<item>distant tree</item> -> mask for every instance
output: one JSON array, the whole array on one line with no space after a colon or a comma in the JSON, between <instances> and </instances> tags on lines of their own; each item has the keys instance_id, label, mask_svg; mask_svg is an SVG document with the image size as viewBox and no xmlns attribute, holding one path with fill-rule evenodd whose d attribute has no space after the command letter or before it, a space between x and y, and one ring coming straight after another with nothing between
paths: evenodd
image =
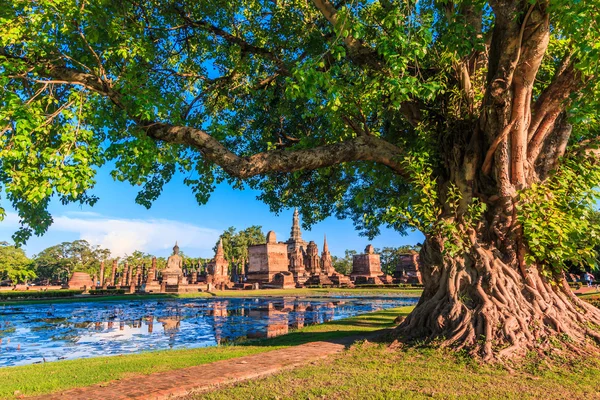
<instances>
[{"instance_id":1,"label":"distant tree","mask_svg":"<svg viewBox=\"0 0 600 400\"><path fill-rule=\"evenodd\" d=\"M232 269L231 266L235 265L238 269L238 273L241 273L241 270L248 261L248 246L256 244L265 243L265 236L261 226L256 226L256 225L237 232L234 227L230 227L221 234L213 249L216 252L219 240L223 240L223 246L225 258L230 264L230 270Z\"/></svg>"},{"instance_id":2,"label":"distant tree","mask_svg":"<svg viewBox=\"0 0 600 400\"><path fill-rule=\"evenodd\" d=\"M420 251L420 246L405 245L398 247L385 247L381 249L377 249L374 251L380 255L382 271L387 274L392 275L395 271L400 259L400 256L407 253L411 251Z\"/></svg>"},{"instance_id":3,"label":"distant tree","mask_svg":"<svg viewBox=\"0 0 600 400\"><path fill-rule=\"evenodd\" d=\"M145 263L147 265L152 262L151 261L153 256L150 254L137 250L136 250L131 253L131 255L125 255L125 257L123 257L122 261L126 262L130 265L135 265L133 266L141 265Z\"/></svg>"},{"instance_id":4,"label":"distant tree","mask_svg":"<svg viewBox=\"0 0 600 400\"><path fill-rule=\"evenodd\" d=\"M45 249L34 257L35 269L38 277L42 279L49 279L64 280L69 278L74 271L86 272L92 275L99 273L101 261L106 261L110 256L110 251L99 247L91 245L85 240L78 240L71 242L64 242Z\"/></svg>"},{"instance_id":5,"label":"distant tree","mask_svg":"<svg viewBox=\"0 0 600 400\"><path fill-rule=\"evenodd\" d=\"M353 256L358 253L354 250L345 250L345 255L342 257L332 256L332 263L335 271L341 274L348 275L350 274L352 270Z\"/></svg>"},{"instance_id":6,"label":"distant tree","mask_svg":"<svg viewBox=\"0 0 600 400\"><path fill-rule=\"evenodd\" d=\"M36 277L33 261L28 258L22 249L6 242L0 242L0 280L10 280L14 283L18 283L25 282Z\"/></svg>"}]
</instances>

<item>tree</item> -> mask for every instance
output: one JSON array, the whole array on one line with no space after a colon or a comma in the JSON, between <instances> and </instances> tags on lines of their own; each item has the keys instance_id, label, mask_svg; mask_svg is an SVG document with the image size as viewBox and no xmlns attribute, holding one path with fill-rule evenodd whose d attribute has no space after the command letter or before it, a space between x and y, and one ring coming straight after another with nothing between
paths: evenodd
<instances>
[{"instance_id":1,"label":"tree","mask_svg":"<svg viewBox=\"0 0 600 400\"><path fill-rule=\"evenodd\" d=\"M243 273L242 268L247 263L249 258L248 251L248 246L263 243L265 242L265 236L261 226L254 225L238 232L237 233L235 227L230 227L220 235L219 241L223 240L223 246L225 258L230 264L231 269L234 265L238 267L238 272L239 274ZM218 243L212 248L216 252Z\"/></svg>"},{"instance_id":2,"label":"tree","mask_svg":"<svg viewBox=\"0 0 600 400\"><path fill-rule=\"evenodd\" d=\"M39 278L43 279L66 280L76 271L89 273L90 275L99 274L101 261L106 261L110 256L110 251L99 247L91 245L86 240L77 240L72 242L64 242L45 249L34 257L35 269Z\"/></svg>"},{"instance_id":3,"label":"tree","mask_svg":"<svg viewBox=\"0 0 600 400\"><path fill-rule=\"evenodd\" d=\"M332 263L335 271L341 274L348 275L352 272L353 266L353 256L358 253L354 250L345 250L345 256L343 257L332 256Z\"/></svg>"},{"instance_id":4,"label":"tree","mask_svg":"<svg viewBox=\"0 0 600 400\"><path fill-rule=\"evenodd\" d=\"M352 218L362 232L373 237L382 223L404 233L415 227L426 235L420 255L425 288L421 301L398 330L408 338L441 339L445 345L463 348L490 360L542 349L557 340L567 340L566 348L591 348L587 339L599 340L600 311L572 295L564 283L565 262L581 263L594 257L593 249L600 239L598 226L587 219L596 193L591 189L600 183L597 110L600 94L598 74L600 27L594 22L598 0L366 1L333 3L329 0L278 2L254 0L203 2L96 2L11 0L0 10L1 150L0 182L22 222L16 241L44 232L52 221L46 207L53 194L64 202L94 203L93 187L96 167L110 161L115 179L142 185L137 201L148 207L179 168L200 203L205 203L216 182L224 180L241 189L245 180L276 213L288 206L300 206L305 227L330 215Z\"/></svg>"},{"instance_id":5,"label":"tree","mask_svg":"<svg viewBox=\"0 0 600 400\"><path fill-rule=\"evenodd\" d=\"M12 245L7 242L0 242L0 280L9 280L15 283L25 282L36 277L36 275L33 269L33 262L26 255L23 249Z\"/></svg>"},{"instance_id":6,"label":"tree","mask_svg":"<svg viewBox=\"0 0 600 400\"><path fill-rule=\"evenodd\" d=\"M416 246L405 245L397 248L389 247L385 247L381 249L375 249L375 253L380 254L381 266L382 271L386 274L393 275L395 272L400 260L400 256L409 252L414 251L418 251L420 247Z\"/></svg>"}]
</instances>

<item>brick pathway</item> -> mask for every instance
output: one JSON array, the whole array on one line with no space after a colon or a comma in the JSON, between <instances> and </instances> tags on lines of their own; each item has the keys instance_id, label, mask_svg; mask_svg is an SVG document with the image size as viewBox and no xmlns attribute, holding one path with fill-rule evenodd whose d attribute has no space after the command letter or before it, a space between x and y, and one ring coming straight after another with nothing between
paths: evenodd
<instances>
[{"instance_id":1,"label":"brick pathway","mask_svg":"<svg viewBox=\"0 0 600 400\"><path fill-rule=\"evenodd\" d=\"M589 287L584 284L581 288L574 291L575 294L585 294L600 293L600 292L597 288L596 290L596 286L594 285L591 287Z\"/></svg>"},{"instance_id":2,"label":"brick pathway","mask_svg":"<svg viewBox=\"0 0 600 400\"><path fill-rule=\"evenodd\" d=\"M320 341L258 354L180 369L152 374L133 377L86 387L73 389L33 398L34 399L62 399L77 400L100 399L104 400L121 399L163 399L185 395L191 391L198 392L209 390L219 385L266 376L283 370L306 364L342 351L355 341L366 337L352 336L326 342ZM374 334L370 334L367 338L372 338Z\"/></svg>"}]
</instances>

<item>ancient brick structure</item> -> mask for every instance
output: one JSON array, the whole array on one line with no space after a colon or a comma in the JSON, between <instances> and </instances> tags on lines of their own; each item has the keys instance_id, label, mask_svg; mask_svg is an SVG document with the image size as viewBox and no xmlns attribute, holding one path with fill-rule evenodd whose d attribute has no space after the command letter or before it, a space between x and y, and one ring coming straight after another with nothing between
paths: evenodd
<instances>
[{"instance_id":1,"label":"ancient brick structure","mask_svg":"<svg viewBox=\"0 0 600 400\"><path fill-rule=\"evenodd\" d=\"M278 288L285 289L292 288L296 288L296 283L294 277L292 273L288 271L283 271L285 272L280 272L274 275L272 284Z\"/></svg>"},{"instance_id":2,"label":"ancient brick structure","mask_svg":"<svg viewBox=\"0 0 600 400\"><path fill-rule=\"evenodd\" d=\"M285 242L288 246L288 250L287 252L291 254L294 253L295 249L299 249L306 250L307 242L302 239L302 236L299 223L299 214L297 209L294 209L293 220L291 232L291 237Z\"/></svg>"},{"instance_id":3,"label":"ancient brick structure","mask_svg":"<svg viewBox=\"0 0 600 400\"><path fill-rule=\"evenodd\" d=\"M412 251L405 254L400 255L398 264L394 273L394 277L398 282L405 283L422 284L422 280L421 273L419 267L419 256L416 251Z\"/></svg>"},{"instance_id":4,"label":"ancient brick structure","mask_svg":"<svg viewBox=\"0 0 600 400\"><path fill-rule=\"evenodd\" d=\"M320 258L318 254L318 247L314 241L310 241L306 248L306 254L304 259L306 272L312 275L319 275L321 272L321 262Z\"/></svg>"},{"instance_id":5,"label":"ancient brick structure","mask_svg":"<svg viewBox=\"0 0 600 400\"><path fill-rule=\"evenodd\" d=\"M82 272L74 272L68 282L69 289L73 289L77 290L84 289L89 289L95 285L91 278L89 274Z\"/></svg>"},{"instance_id":6,"label":"ancient brick structure","mask_svg":"<svg viewBox=\"0 0 600 400\"><path fill-rule=\"evenodd\" d=\"M100 286L104 285L105 279L104 274L105 276L105 265L104 261L101 261L100 268Z\"/></svg>"},{"instance_id":7,"label":"ancient brick structure","mask_svg":"<svg viewBox=\"0 0 600 400\"><path fill-rule=\"evenodd\" d=\"M288 244L284 243L277 243L275 233L271 230L267 235L267 243L263 244L248 246L249 262L247 276L247 281L251 283L256 282L264 283L272 281L275 274L282 272L287 272L289 263L288 256Z\"/></svg>"},{"instance_id":8,"label":"ancient brick structure","mask_svg":"<svg viewBox=\"0 0 600 400\"><path fill-rule=\"evenodd\" d=\"M115 286L116 282L117 263L117 259L114 259L113 262L112 267L112 271L110 280L109 285L111 286Z\"/></svg>"},{"instance_id":9,"label":"ancient brick structure","mask_svg":"<svg viewBox=\"0 0 600 400\"><path fill-rule=\"evenodd\" d=\"M365 249L365 254L353 255L353 269L351 274L351 278L356 279L357 277L372 278L378 277L383 275L381 268L380 256L374 253L374 249L372 245L369 244Z\"/></svg>"},{"instance_id":10,"label":"ancient brick structure","mask_svg":"<svg viewBox=\"0 0 600 400\"><path fill-rule=\"evenodd\" d=\"M156 293L161 291L161 287L160 283L157 279L156 257L153 257L151 267L147 275L145 283L143 286L143 291L149 293Z\"/></svg>"},{"instance_id":11,"label":"ancient brick structure","mask_svg":"<svg viewBox=\"0 0 600 400\"><path fill-rule=\"evenodd\" d=\"M128 286L129 285L131 280L130 277L130 269L127 262L126 261L123 273L123 281L122 285Z\"/></svg>"},{"instance_id":12,"label":"ancient brick structure","mask_svg":"<svg viewBox=\"0 0 600 400\"><path fill-rule=\"evenodd\" d=\"M323 274L315 274L310 277L305 283L306 286L332 286L333 282L331 280L327 275Z\"/></svg>"},{"instance_id":13,"label":"ancient brick structure","mask_svg":"<svg viewBox=\"0 0 600 400\"><path fill-rule=\"evenodd\" d=\"M321 269L322 273L329 276L334 274L335 270L333 266L332 260L328 247L326 236L325 235L324 240L323 248L321 256Z\"/></svg>"},{"instance_id":14,"label":"ancient brick structure","mask_svg":"<svg viewBox=\"0 0 600 400\"><path fill-rule=\"evenodd\" d=\"M303 285L310 276L307 272L305 268L304 258L304 254L302 248L296 247L293 252L289 254L289 270L293 275L295 282Z\"/></svg>"},{"instance_id":15,"label":"ancient brick structure","mask_svg":"<svg viewBox=\"0 0 600 400\"><path fill-rule=\"evenodd\" d=\"M334 285L340 287L352 287L354 286L351 280L348 276L337 273L335 273L328 277L333 284Z\"/></svg>"},{"instance_id":16,"label":"ancient brick structure","mask_svg":"<svg viewBox=\"0 0 600 400\"><path fill-rule=\"evenodd\" d=\"M123 286L125 283L126 270L128 269L128 266L126 261L124 267L119 276L117 286Z\"/></svg>"},{"instance_id":17,"label":"ancient brick structure","mask_svg":"<svg viewBox=\"0 0 600 400\"><path fill-rule=\"evenodd\" d=\"M142 269L141 265L138 265L136 268L136 273L132 283L137 286L140 285L141 285L142 277ZM133 267L132 268L133 270Z\"/></svg>"},{"instance_id":18,"label":"ancient brick structure","mask_svg":"<svg viewBox=\"0 0 600 400\"><path fill-rule=\"evenodd\" d=\"M151 268L148 274L147 281L156 281L157 279L157 274L156 257L153 257L152 260Z\"/></svg>"},{"instance_id":19,"label":"ancient brick structure","mask_svg":"<svg viewBox=\"0 0 600 400\"><path fill-rule=\"evenodd\" d=\"M207 265L208 274L207 281L216 285L225 284L230 284L230 279L228 273L228 267L229 265L225 258L224 253L222 238L219 242L215 256Z\"/></svg>"}]
</instances>

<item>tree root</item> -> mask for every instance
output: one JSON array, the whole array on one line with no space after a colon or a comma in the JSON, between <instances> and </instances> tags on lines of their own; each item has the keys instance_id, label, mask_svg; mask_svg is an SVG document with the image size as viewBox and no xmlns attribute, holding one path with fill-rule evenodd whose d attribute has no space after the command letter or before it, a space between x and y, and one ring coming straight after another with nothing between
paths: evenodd
<instances>
[{"instance_id":1,"label":"tree root","mask_svg":"<svg viewBox=\"0 0 600 400\"><path fill-rule=\"evenodd\" d=\"M540 274L535 266L527 267L527 276L522 276L525 269L517 265L513 267L505 263L492 252L479 245L474 245L471 253L461 259L444 259L443 265L436 265L437 276L426 282L424 293L416 308L395 330L406 340L418 340L438 343L443 347L466 351L482 360L500 362L524 356L531 351L541 354L548 354L559 345L562 353L576 356L600 353L600 333L589 327L593 325L600 326L600 310L575 296L562 279L552 285Z\"/></svg>"}]
</instances>

